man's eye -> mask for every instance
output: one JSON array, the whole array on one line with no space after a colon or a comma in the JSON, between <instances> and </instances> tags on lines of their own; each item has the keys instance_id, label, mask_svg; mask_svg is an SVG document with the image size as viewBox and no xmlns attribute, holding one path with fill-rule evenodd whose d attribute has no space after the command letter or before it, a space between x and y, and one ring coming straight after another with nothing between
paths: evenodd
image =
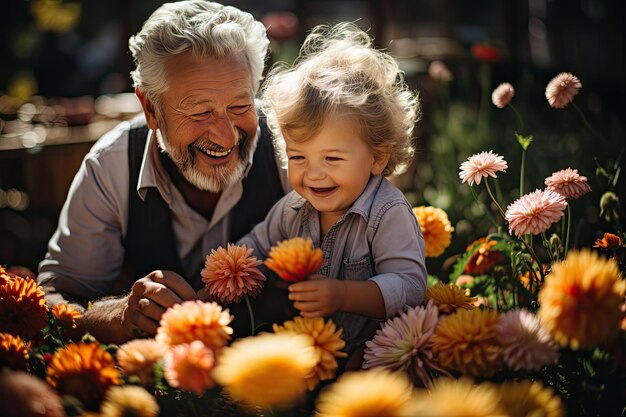
<instances>
[{"instance_id":1,"label":"man's eye","mask_svg":"<svg viewBox=\"0 0 626 417\"><path fill-rule=\"evenodd\" d=\"M234 106L229 108L230 111L235 114L238 115L244 114L246 112L251 108L251 105L250 104L246 104L248 105Z\"/></svg>"},{"instance_id":2,"label":"man's eye","mask_svg":"<svg viewBox=\"0 0 626 417\"><path fill-rule=\"evenodd\" d=\"M201 118L206 117L211 114L211 111L205 111L203 112L195 113L190 116L196 118Z\"/></svg>"}]
</instances>

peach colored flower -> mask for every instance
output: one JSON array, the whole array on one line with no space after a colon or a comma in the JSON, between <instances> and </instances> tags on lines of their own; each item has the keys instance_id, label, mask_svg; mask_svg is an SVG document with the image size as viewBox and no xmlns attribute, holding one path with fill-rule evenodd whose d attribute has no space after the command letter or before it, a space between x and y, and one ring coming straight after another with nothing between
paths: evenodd
<instances>
[{"instance_id":1,"label":"peach colored flower","mask_svg":"<svg viewBox=\"0 0 626 417\"><path fill-rule=\"evenodd\" d=\"M499 386L500 390L500 402L504 409L508 411L507 415L514 417L538 416L551 417L561 417L565 416L565 407L560 397L554 393L553 388L545 387L540 381L521 380L523 381L506 381Z\"/></svg>"},{"instance_id":2,"label":"peach colored flower","mask_svg":"<svg viewBox=\"0 0 626 417\"><path fill-rule=\"evenodd\" d=\"M474 252L464 268L464 273L472 275L483 275L495 265L504 261L505 257L503 253L497 250L492 250L490 249L498 243L493 240L488 240L485 236L471 243L466 250Z\"/></svg>"},{"instance_id":3,"label":"peach colored flower","mask_svg":"<svg viewBox=\"0 0 626 417\"><path fill-rule=\"evenodd\" d=\"M587 177L579 175L577 169L567 168L554 173L549 177L545 179L545 184L547 188L560 194L569 199L576 199L591 191L591 187L587 183Z\"/></svg>"},{"instance_id":4,"label":"peach colored flower","mask_svg":"<svg viewBox=\"0 0 626 417\"><path fill-rule=\"evenodd\" d=\"M27 361L29 356L28 352L30 348L30 344L24 341L21 337L12 335L8 333L0 332L0 369L6 367L10 369L27 371Z\"/></svg>"},{"instance_id":5,"label":"peach colored flower","mask_svg":"<svg viewBox=\"0 0 626 417\"><path fill-rule=\"evenodd\" d=\"M432 300L440 312L446 314L452 313L459 309L474 309L474 302L476 301L476 297L469 297L469 289L464 289L454 284L437 283L427 288L426 293L426 300Z\"/></svg>"},{"instance_id":6,"label":"peach colored flower","mask_svg":"<svg viewBox=\"0 0 626 417\"><path fill-rule=\"evenodd\" d=\"M153 382L154 378L153 368L157 361L163 358L168 351L168 347L160 343L153 339L135 339L120 346L116 354L117 360L120 367L125 374L129 376L136 376L142 384L147 385Z\"/></svg>"},{"instance_id":7,"label":"peach colored flower","mask_svg":"<svg viewBox=\"0 0 626 417\"><path fill-rule=\"evenodd\" d=\"M416 407L413 416L445 417L457 416L470 417L501 417L509 415L501 405L499 390L495 384L487 382L476 385L472 380L466 377L462 377L458 379L450 378L439 378L436 382L428 395L421 389L416 396Z\"/></svg>"},{"instance_id":8,"label":"peach colored flower","mask_svg":"<svg viewBox=\"0 0 626 417\"><path fill-rule=\"evenodd\" d=\"M276 246L272 247L269 253L269 257L265 262L266 266L279 275L282 279L292 282L298 282L304 280L310 275L318 271L323 261L323 251L319 248L314 248L311 238L304 239L300 237L297 237L279 242Z\"/></svg>"},{"instance_id":9,"label":"peach colored flower","mask_svg":"<svg viewBox=\"0 0 626 417\"><path fill-rule=\"evenodd\" d=\"M502 360L502 347L498 341L496 328L499 318L497 311L476 309L472 310L459 309L454 313L441 318L432 338L433 350L437 355L440 363L444 368L456 370L467 376L478 377L490 377L500 369Z\"/></svg>"},{"instance_id":10,"label":"peach colored flower","mask_svg":"<svg viewBox=\"0 0 626 417\"><path fill-rule=\"evenodd\" d=\"M515 309L506 312L501 317L497 327L498 339L503 348L502 353L505 364L512 370L538 371L544 366L556 363L558 356L558 347L547 331L542 325L538 317L527 310Z\"/></svg>"},{"instance_id":11,"label":"peach colored flower","mask_svg":"<svg viewBox=\"0 0 626 417\"><path fill-rule=\"evenodd\" d=\"M159 406L155 398L142 387L129 385L118 387L113 387L108 390L104 401L101 406L100 417L123 417L127 416L138 417L156 417L159 412Z\"/></svg>"},{"instance_id":12,"label":"peach colored flower","mask_svg":"<svg viewBox=\"0 0 626 417\"><path fill-rule=\"evenodd\" d=\"M538 189L519 198L508 206L505 214L505 218L509 223L509 231L519 237L530 233L534 235L540 234L548 230L552 224L558 221L563 215L564 210L567 206L567 202L563 196L551 190L540 190Z\"/></svg>"},{"instance_id":13,"label":"peach colored flower","mask_svg":"<svg viewBox=\"0 0 626 417\"><path fill-rule=\"evenodd\" d=\"M319 353L313 344L312 338L305 335L295 335L287 333L264 333L257 336L238 339L222 351L213 373L214 380L223 387L226 393L234 399L243 403L249 407L259 407L264 409L274 407L287 407L294 404L303 396L307 389L306 379L312 375L320 359Z\"/></svg>"},{"instance_id":14,"label":"peach colored flower","mask_svg":"<svg viewBox=\"0 0 626 417\"><path fill-rule=\"evenodd\" d=\"M44 297L44 293L40 286L31 278L22 278L16 276L10 281L0 286L0 332L6 332L28 338L33 338L41 330L46 326L48 319L47 311L48 311Z\"/></svg>"},{"instance_id":15,"label":"peach colored flower","mask_svg":"<svg viewBox=\"0 0 626 417\"><path fill-rule=\"evenodd\" d=\"M430 63L428 69L428 73L431 78L438 81L447 82L451 81L454 77L446 65L442 61L436 60Z\"/></svg>"},{"instance_id":16,"label":"peach colored flower","mask_svg":"<svg viewBox=\"0 0 626 417\"><path fill-rule=\"evenodd\" d=\"M370 370L345 373L334 383L324 388L318 397L316 403L316 416L323 417L374 416L397 417L406 417L416 415L413 411L413 394L414 390L409 380L405 374L398 372L393 372L378 368Z\"/></svg>"},{"instance_id":17,"label":"peach colored flower","mask_svg":"<svg viewBox=\"0 0 626 417\"><path fill-rule=\"evenodd\" d=\"M456 285L460 287L464 285L470 285L473 283L474 279L473 275L462 274L457 277L455 284Z\"/></svg>"},{"instance_id":18,"label":"peach colored flower","mask_svg":"<svg viewBox=\"0 0 626 417\"><path fill-rule=\"evenodd\" d=\"M446 371L437 365L432 350L432 343L431 338L435 331L439 318L439 312L431 299L426 306L420 306L412 308L396 317L389 319L370 341L366 341L363 368L366 369L380 367L395 371L402 371L407 373L413 384L420 382L423 386L428 387L432 386L434 373L449 375Z\"/></svg>"},{"instance_id":19,"label":"peach colored flower","mask_svg":"<svg viewBox=\"0 0 626 417\"><path fill-rule=\"evenodd\" d=\"M496 172L505 172L508 167L507 162L499 155L490 151L488 152L482 152L469 157L466 161L461 164L459 176L462 180L462 183L468 182L471 187L475 182L478 186L481 182L482 178L489 176L496 178Z\"/></svg>"},{"instance_id":20,"label":"peach colored flower","mask_svg":"<svg viewBox=\"0 0 626 417\"><path fill-rule=\"evenodd\" d=\"M339 351L345 347L345 342L342 338L343 329L337 330L334 322L330 319L326 321L322 317L310 318L306 318L298 316L292 320L284 322L282 326L274 324L273 329L275 333L288 332L310 336L313 340L313 344L319 354L320 358L315 370L315 373L306 380L308 389L312 390L317 386L320 381L326 380L334 378L338 367L337 358L343 357L347 357L347 353Z\"/></svg>"},{"instance_id":21,"label":"peach colored flower","mask_svg":"<svg viewBox=\"0 0 626 417\"><path fill-rule=\"evenodd\" d=\"M0 414L6 417L66 417L62 402L58 395L44 382L41 379L22 371L17 371L13 372L0 372Z\"/></svg>"},{"instance_id":22,"label":"peach colored flower","mask_svg":"<svg viewBox=\"0 0 626 417\"><path fill-rule=\"evenodd\" d=\"M217 352L226 345L233 331L229 325L233 318L229 313L229 309L223 310L221 306L214 302L207 303L195 300L172 306L163 315L155 338L157 342L171 346L200 340L208 347Z\"/></svg>"},{"instance_id":23,"label":"peach colored flower","mask_svg":"<svg viewBox=\"0 0 626 417\"><path fill-rule=\"evenodd\" d=\"M415 216L418 222L424 238L425 244L425 257L436 257L442 254L446 248L451 244L451 235L454 230L445 211L439 208L428 206L419 206L412 209Z\"/></svg>"},{"instance_id":24,"label":"peach colored flower","mask_svg":"<svg viewBox=\"0 0 626 417\"><path fill-rule=\"evenodd\" d=\"M62 303L52 306L51 311L53 315L61 326L67 328L76 328L76 319L81 316L80 312L78 311L68 304Z\"/></svg>"},{"instance_id":25,"label":"peach colored flower","mask_svg":"<svg viewBox=\"0 0 626 417\"><path fill-rule=\"evenodd\" d=\"M538 295L539 308L538 314L543 324L558 343L564 346L568 345L573 349L590 348L609 343L618 335L623 314L620 310L620 304L624 302L624 292L625 282L621 277L616 261L604 259L596 253L589 250L570 251L564 261L554 264L551 273L546 277L545 282Z\"/></svg>"},{"instance_id":26,"label":"peach colored flower","mask_svg":"<svg viewBox=\"0 0 626 417\"><path fill-rule=\"evenodd\" d=\"M509 83L501 83L493 90L491 98L493 104L497 107L501 109L508 105L515 93L513 86Z\"/></svg>"},{"instance_id":27,"label":"peach colored flower","mask_svg":"<svg viewBox=\"0 0 626 417\"><path fill-rule=\"evenodd\" d=\"M618 248L622 246L622 239L618 236L614 234L608 233L604 233L603 238L596 240L593 246L595 248L609 249L610 248Z\"/></svg>"},{"instance_id":28,"label":"peach colored flower","mask_svg":"<svg viewBox=\"0 0 626 417\"><path fill-rule=\"evenodd\" d=\"M574 97L582 87L580 80L572 74L567 72L563 72L554 77L547 85L545 92L545 95L551 107L558 109L565 108L571 101L572 103Z\"/></svg>"},{"instance_id":29,"label":"peach colored flower","mask_svg":"<svg viewBox=\"0 0 626 417\"><path fill-rule=\"evenodd\" d=\"M220 247L216 250L212 250L210 255L206 256L205 267L201 272L202 280L205 284L205 288L209 295L217 297L223 303L227 304L240 301L246 295L253 297L258 295L266 278L257 267L263 263L252 255L253 249L247 248L245 244L241 246L228 244L226 249Z\"/></svg>"},{"instance_id":30,"label":"peach colored flower","mask_svg":"<svg viewBox=\"0 0 626 417\"><path fill-rule=\"evenodd\" d=\"M215 365L215 357L213 351L206 347L201 341L197 340L190 343L185 343L174 346L166 355L164 359L164 376L170 386L201 395L207 389L215 385L211 375L213 369Z\"/></svg>"},{"instance_id":31,"label":"peach colored flower","mask_svg":"<svg viewBox=\"0 0 626 417\"><path fill-rule=\"evenodd\" d=\"M71 343L56 352L48 365L46 381L62 395L70 395L76 397L89 409L94 409L101 401L108 388L121 382L113 357L97 343Z\"/></svg>"}]
</instances>

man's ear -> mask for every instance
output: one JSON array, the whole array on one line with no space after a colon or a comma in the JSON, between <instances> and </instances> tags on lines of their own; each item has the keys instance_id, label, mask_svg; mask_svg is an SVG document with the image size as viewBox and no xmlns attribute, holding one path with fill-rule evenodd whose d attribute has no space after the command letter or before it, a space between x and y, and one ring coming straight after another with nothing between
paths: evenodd
<instances>
[{"instance_id":1,"label":"man's ear","mask_svg":"<svg viewBox=\"0 0 626 417\"><path fill-rule=\"evenodd\" d=\"M374 153L374 161L371 172L372 175L378 175L382 173L386 167L390 158L390 151L386 150L379 150Z\"/></svg>"},{"instance_id":2,"label":"man's ear","mask_svg":"<svg viewBox=\"0 0 626 417\"><path fill-rule=\"evenodd\" d=\"M156 115L156 110L154 105L147 97L139 88L135 88L135 93L140 101L146 118L147 124L150 129L155 130L158 128L158 123Z\"/></svg>"}]
</instances>

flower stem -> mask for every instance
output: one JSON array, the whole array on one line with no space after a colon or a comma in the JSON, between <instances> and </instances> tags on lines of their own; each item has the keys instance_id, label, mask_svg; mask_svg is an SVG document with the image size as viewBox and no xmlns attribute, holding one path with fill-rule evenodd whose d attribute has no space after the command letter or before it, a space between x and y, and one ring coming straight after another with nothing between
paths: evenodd
<instances>
[{"instance_id":1,"label":"flower stem","mask_svg":"<svg viewBox=\"0 0 626 417\"><path fill-rule=\"evenodd\" d=\"M520 173L520 179L519 192L520 198L524 193L524 185L525 169L525 165L526 149L523 149L522 152L521 160Z\"/></svg>"},{"instance_id":2,"label":"flower stem","mask_svg":"<svg viewBox=\"0 0 626 417\"><path fill-rule=\"evenodd\" d=\"M604 137L591 126L581 109L577 106L575 102L571 102L572 105L579 115L583 121L585 125L591 132L593 134L598 138L603 141L605 141Z\"/></svg>"},{"instance_id":3,"label":"flower stem","mask_svg":"<svg viewBox=\"0 0 626 417\"><path fill-rule=\"evenodd\" d=\"M488 180L489 179L485 178L485 183L487 191L490 197L498 209L500 214L501 214L502 218L506 221L505 215L503 210L493 195L489 185Z\"/></svg>"},{"instance_id":4,"label":"flower stem","mask_svg":"<svg viewBox=\"0 0 626 417\"><path fill-rule=\"evenodd\" d=\"M571 205L567 204L567 222L565 243L564 250L564 259L567 255L569 244L570 235L571 223L571 213L570 206Z\"/></svg>"},{"instance_id":5,"label":"flower stem","mask_svg":"<svg viewBox=\"0 0 626 417\"><path fill-rule=\"evenodd\" d=\"M469 188L475 201L476 201L481 209L481 210L489 219L495 228L498 228L499 226L498 222L496 220L490 210L484 208L485 204L481 201L479 200L473 187L471 185Z\"/></svg>"},{"instance_id":6,"label":"flower stem","mask_svg":"<svg viewBox=\"0 0 626 417\"><path fill-rule=\"evenodd\" d=\"M509 106L513 111L515 113L518 120L519 132L523 132L524 124L523 119L521 115L514 105L512 103L508 103Z\"/></svg>"},{"instance_id":7,"label":"flower stem","mask_svg":"<svg viewBox=\"0 0 626 417\"><path fill-rule=\"evenodd\" d=\"M554 257L552 251L551 246L544 232L544 233L541 234L542 238L542 242L547 251L550 258L551 263L554 263Z\"/></svg>"},{"instance_id":8,"label":"flower stem","mask_svg":"<svg viewBox=\"0 0 626 417\"><path fill-rule=\"evenodd\" d=\"M244 296L248 310L251 324L251 336L254 336L255 332L255 327L253 311L249 298L247 294L244 295Z\"/></svg>"}]
</instances>

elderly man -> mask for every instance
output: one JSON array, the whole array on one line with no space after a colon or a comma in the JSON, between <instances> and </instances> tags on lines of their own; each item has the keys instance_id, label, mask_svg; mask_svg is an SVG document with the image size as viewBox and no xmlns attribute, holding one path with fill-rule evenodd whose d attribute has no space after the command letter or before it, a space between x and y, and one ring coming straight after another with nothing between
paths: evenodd
<instances>
[{"instance_id":1,"label":"elderly man","mask_svg":"<svg viewBox=\"0 0 626 417\"><path fill-rule=\"evenodd\" d=\"M102 342L121 343L131 338L154 334L163 311L176 303L195 299L202 284L199 274L205 257L211 250L235 241L260 221L288 187L285 174L278 168L271 140L264 122L257 117L254 98L258 90L269 42L262 24L238 9L202 0L191 0L161 5L145 23L141 31L128 41L137 68L131 73L136 93L143 107L144 117L118 126L99 140L85 158L73 182L60 216L58 227L50 241L47 255L40 265L38 279L50 295L50 302L95 300L78 323L80 332L89 331Z\"/></svg>"}]
</instances>

